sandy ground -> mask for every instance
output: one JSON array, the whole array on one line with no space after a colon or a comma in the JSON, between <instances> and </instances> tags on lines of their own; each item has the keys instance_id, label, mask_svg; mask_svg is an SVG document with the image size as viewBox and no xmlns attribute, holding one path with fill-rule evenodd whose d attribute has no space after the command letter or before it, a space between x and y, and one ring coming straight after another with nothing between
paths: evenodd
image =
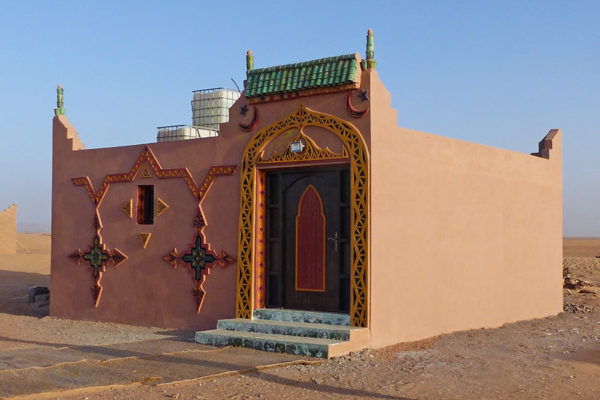
<instances>
[{"instance_id":1,"label":"sandy ground","mask_svg":"<svg viewBox=\"0 0 600 400\"><path fill-rule=\"evenodd\" d=\"M229 348L217 350L191 343L192 332L136 327L114 324L61 320L47 317L48 305L28 302L27 291L37 285L48 286L50 237L42 235L19 235L20 253L14 256L3 256L0 265L0 396L35 393L21 398L38 399L312 399L320 398L355 399L600 399L600 258L600 239L564 239L565 305L565 312L553 317L510 324L496 329L480 329L443 335L423 341L356 353L326 361L307 361L294 358L270 358L272 354Z\"/></svg>"}]
</instances>

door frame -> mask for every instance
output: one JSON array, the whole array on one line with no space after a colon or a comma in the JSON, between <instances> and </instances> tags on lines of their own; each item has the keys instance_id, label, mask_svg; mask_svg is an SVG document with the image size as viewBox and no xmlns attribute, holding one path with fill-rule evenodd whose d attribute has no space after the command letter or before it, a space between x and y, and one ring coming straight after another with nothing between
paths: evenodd
<instances>
[{"instance_id":1,"label":"door frame","mask_svg":"<svg viewBox=\"0 0 600 400\"><path fill-rule=\"evenodd\" d=\"M260 308L261 292L264 300L265 234L265 206L266 168L288 168L345 163L350 164L351 242L350 315L351 327L369 327L369 255L370 201L369 197L370 169L369 152L364 138L357 128L349 122L335 116L311 110L300 104L299 107L287 117L261 129L251 138L244 151L241 162L241 179L236 314L238 318L252 318L252 313L255 308ZM269 142L281 134L294 128L298 129L301 133L291 141L302 139L307 147L300 153L292 153L289 149L281 155L276 154L267 160L263 159L265 148ZM322 150L307 136L302 133L305 126L314 126L323 128L336 135L343 144L343 152L336 154L326 148Z\"/></svg>"}]
</instances>

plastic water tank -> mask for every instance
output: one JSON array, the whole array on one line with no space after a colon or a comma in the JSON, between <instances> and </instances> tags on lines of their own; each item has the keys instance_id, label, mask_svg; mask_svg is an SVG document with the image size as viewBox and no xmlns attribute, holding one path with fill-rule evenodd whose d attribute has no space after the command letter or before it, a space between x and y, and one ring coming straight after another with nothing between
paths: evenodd
<instances>
[{"instance_id":1,"label":"plastic water tank","mask_svg":"<svg viewBox=\"0 0 600 400\"><path fill-rule=\"evenodd\" d=\"M229 114L229 110L235 101L240 97L240 93L236 90L224 88L209 89L194 91L192 103L193 125L207 128L211 130L219 131L219 125L228 121Z\"/></svg>"}]
</instances>

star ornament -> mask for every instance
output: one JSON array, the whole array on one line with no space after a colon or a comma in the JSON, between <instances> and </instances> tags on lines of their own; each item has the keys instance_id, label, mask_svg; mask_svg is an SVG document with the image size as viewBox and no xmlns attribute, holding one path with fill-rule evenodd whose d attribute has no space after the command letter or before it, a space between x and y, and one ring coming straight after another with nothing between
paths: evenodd
<instances>
[{"instance_id":1,"label":"star ornament","mask_svg":"<svg viewBox=\"0 0 600 400\"><path fill-rule=\"evenodd\" d=\"M247 105L245 104L241 107L240 112L240 114L244 116L246 115L249 110Z\"/></svg>"},{"instance_id":2,"label":"star ornament","mask_svg":"<svg viewBox=\"0 0 600 400\"><path fill-rule=\"evenodd\" d=\"M363 90L361 89L359 93L359 97L361 100L361 102L368 101L369 99L368 94L368 90Z\"/></svg>"}]
</instances>

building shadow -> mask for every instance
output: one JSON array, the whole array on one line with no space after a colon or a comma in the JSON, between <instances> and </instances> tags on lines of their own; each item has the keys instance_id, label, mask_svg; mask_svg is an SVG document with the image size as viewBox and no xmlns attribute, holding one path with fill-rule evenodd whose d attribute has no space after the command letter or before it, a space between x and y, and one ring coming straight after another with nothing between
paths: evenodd
<instances>
[{"instance_id":1,"label":"building shadow","mask_svg":"<svg viewBox=\"0 0 600 400\"><path fill-rule=\"evenodd\" d=\"M154 354L147 353L139 350L116 348L106 345L66 345L62 343L53 343L22 339L18 339L0 336L0 340L50 347L58 349L67 349L90 354L96 354L116 358L128 358L133 357L148 361L171 363L199 368L199 374L191 379L219 375L228 371L238 371L244 375L254 374L259 378L274 383L291 387L298 387L308 390L317 392L316 398L320 398L335 394L353 396L360 398L403 400L413 400L409 398L379 393L372 391L342 387L326 384L319 384L315 382L305 382L287 378L282 378L259 367L264 364L258 362L253 366L236 363L236 355L224 353L218 361L206 359L193 359L172 353ZM207 367L214 372L207 374L201 373L203 367ZM200 351L204 349L211 353L211 347L198 345ZM272 360L264 359L266 363L276 367ZM261 353L255 350L242 349L242 351ZM102 368L109 368L108 364L104 363ZM154 383L169 383L158 380Z\"/></svg>"},{"instance_id":2,"label":"building shadow","mask_svg":"<svg viewBox=\"0 0 600 400\"><path fill-rule=\"evenodd\" d=\"M391 395L367 390L348 388L350 387L341 387L328 384L312 382L307 382L294 379L285 378L266 372L263 370L254 375L255 378L267 381L272 383L290 387L293 388L300 388L312 392L317 392L321 394L315 394L315 398L328 398L332 395L352 396L352 398L371 399L415 400L407 397Z\"/></svg>"},{"instance_id":3,"label":"building shadow","mask_svg":"<svg viewBox=\"0 0 600 400\"><path fill-rule=\"evenodd\" d=\"M171 330L166 330L155 332L156 335L165 336L170 340L184 342L189 343L195 341L195 334L196 330L186 329L175 329Z\"/></svg>"}]
</instances>

